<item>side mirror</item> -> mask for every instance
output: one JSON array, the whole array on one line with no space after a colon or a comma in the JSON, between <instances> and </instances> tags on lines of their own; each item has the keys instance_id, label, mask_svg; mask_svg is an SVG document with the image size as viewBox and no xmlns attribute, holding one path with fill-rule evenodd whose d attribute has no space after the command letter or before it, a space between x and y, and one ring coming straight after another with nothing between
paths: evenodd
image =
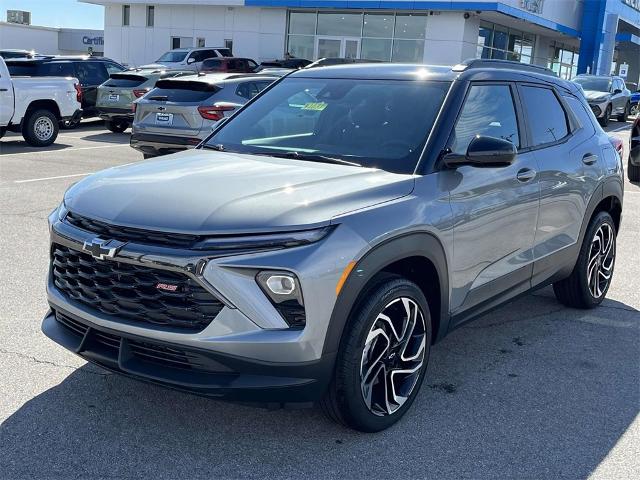
<instances>
[{"instance_id":1,"label":"side mirror","mask_svg":"<svg viewBox=\"0 0 640 480\"><path fill-rule=\"evenodd\" d=\"M187 64L191 64L195 63L196 59L192 57L191 57L187 59Z\"/></svg>"},{"instance_id":2,"label":"side mirror","mask_svg":"<svg viewBox=\"0 0 640 480\"><path fill-rule=\"evenodd\" d=\"M446 154L443 158L444 165L450 168L456 168L460 166L467 165L478 167L503 167L511 165L516 158L517 152L515 145L509 141L495 137L476 135L470 143L464 156L451 153Z\"/></svg>"}]
</instances>

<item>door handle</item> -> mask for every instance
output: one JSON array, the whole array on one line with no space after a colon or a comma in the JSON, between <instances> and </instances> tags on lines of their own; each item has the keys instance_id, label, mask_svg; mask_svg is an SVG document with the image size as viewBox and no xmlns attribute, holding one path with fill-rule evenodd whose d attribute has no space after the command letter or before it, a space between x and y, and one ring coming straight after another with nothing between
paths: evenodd
<instances>
[{"instance_id":1,"label":"door handle","mask_svg":"<svg viewBox=\"0 0 640 480\"><path fill-rule=\"evenodd\" d=\"M0 91L4 92L9 90L7 89L9 88L0 88Z\"/></svg>"},{"instance_id":2,"label":"door handle","mask_svg":"<svg viewBox=\"0 0 640 480\"><path fill-rule=\"evenodd\" d=\"M591 165L595 163L598 159L598 156L594 154L588 153L583 156L582 161L585 165Z\"/></svg>"},{"instance_id":3,"label":"door handle","mask_svg":"<svg viewBox=\"0 0 640 480\"><path fill-rule=\"evenodd\" d=\"M524 183L528 182L536 177L537 173L535 170L528 168L524 168L518 171L516 176L517 180L523 183Z\"/></svg>"}]
</instances>

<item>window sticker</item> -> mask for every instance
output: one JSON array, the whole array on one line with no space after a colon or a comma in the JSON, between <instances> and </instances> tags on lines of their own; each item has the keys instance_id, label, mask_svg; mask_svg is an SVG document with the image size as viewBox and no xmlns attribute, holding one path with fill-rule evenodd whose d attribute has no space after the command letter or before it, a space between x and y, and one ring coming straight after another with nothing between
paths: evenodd
<instances>
[{"instance_id":1,"label":"window sticker","mask_svg":"<svg viewBox=\"0 0 640 480\"><path fill-rule=\"evenodd\" d=\"M327 103L321 102L309 102L311 103L306 103L302 108L302 110L323 111L327 106Z\"/></svg>"}]
</instances>

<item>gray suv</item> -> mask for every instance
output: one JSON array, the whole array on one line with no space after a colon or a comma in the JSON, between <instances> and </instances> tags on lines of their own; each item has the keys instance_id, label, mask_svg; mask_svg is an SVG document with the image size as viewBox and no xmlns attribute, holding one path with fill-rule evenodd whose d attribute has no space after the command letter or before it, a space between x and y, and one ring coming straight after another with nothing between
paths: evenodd
<instances>
[{"instance_id":1,"label":"gray suv","mask_svg":"<svg viewBox=\"0 0 640 480\"><path fill-rule=\"evenodd\" d=\"M613 76L605 76L585 75L579 75L572 80L580 85L588 102L590 107L602 126L608 126L609 122L611 116L615 116L618 121L622 122L626 122L631 110L631 93L626 87L625 83L621 77Z\"/></svg>"},{"instance_id":2,"label":"gray suv","mask_svg":"<svg viewBox=\"0 0 640 480\"><path fill-rule=\"evenodd\" d=\"M133 103L134 111L130 146L142 152L145 158L176 152L194 147L209 135L213 127L221 120L229 116L274 81L278 77L270 77L263 75L212 73L157 80L154 88Z\"/></svg>"},{"instance_id":3,"label":"gray suv","mask_svg":"<svg viewBox=\"0 0 640 480\"><path fill-rule=\"evenodd\" d=\"M623 198L623 172L620 159L575 84L552 77L546 69L486 59L449 68L399 64L351 65L297 71L274 83L214 131L198 149L104 171L82 180L68 190L61 205L50 216L51 266L47 289L50 310L42 322L45 335L89 361L134 378L214 397L284 406L317 401L331 418L362 431L379 431L392 425L408 411L424 379L431 345L462 324L533 289L552 284L558 300L571 308L593 308L603 301L612 279Z\"/></svg>"}]
</instances>

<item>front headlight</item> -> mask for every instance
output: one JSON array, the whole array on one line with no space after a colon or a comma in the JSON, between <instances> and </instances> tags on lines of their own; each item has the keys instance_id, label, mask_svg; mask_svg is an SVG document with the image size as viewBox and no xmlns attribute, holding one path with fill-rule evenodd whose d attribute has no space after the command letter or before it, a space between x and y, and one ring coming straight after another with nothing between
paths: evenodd
<instances>
[{"instance_id":1,"label":"front headlight","mask_svg":"<svg viewBox=\"0 0 640 480\"><path fill-rule=\"evenodd\" d=\"M333 230L334 226L330 226L321 228L310 230L269 234L244 235L211 237L194 244L194 249L199 250L254 250L288 248L310 244L316 242L324 238Z\"/></svg>"}]
</instances>

